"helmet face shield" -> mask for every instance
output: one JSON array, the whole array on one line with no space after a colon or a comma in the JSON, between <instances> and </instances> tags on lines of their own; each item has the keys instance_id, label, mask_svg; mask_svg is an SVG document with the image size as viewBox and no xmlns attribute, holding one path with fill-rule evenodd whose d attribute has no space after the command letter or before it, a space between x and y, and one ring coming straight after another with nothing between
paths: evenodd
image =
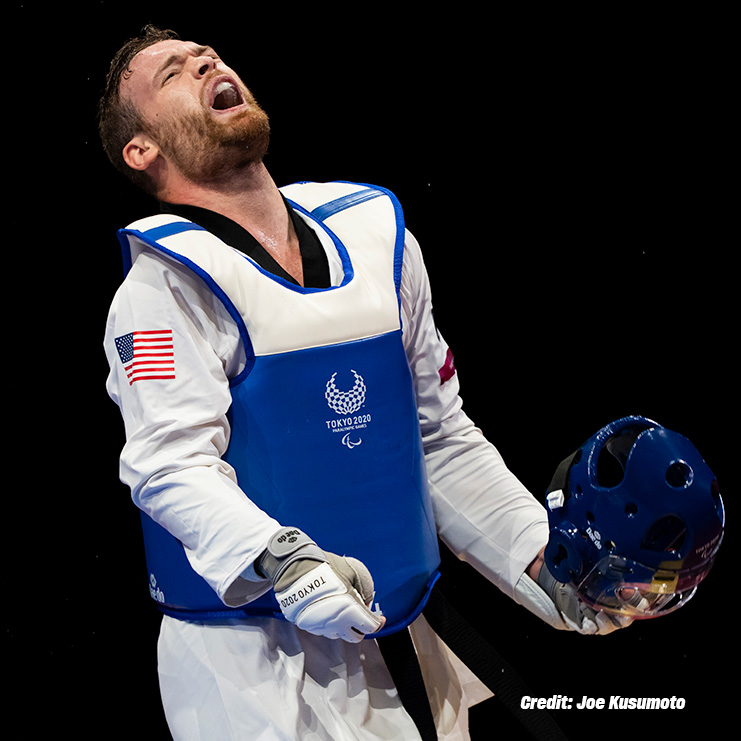
<instances>
[{"instance_id":1,"label":"helmet face shield","mask_svg":"<svg viewBox=\"0 0 741 741\"><path fill-rule=\"evenodd\" d=\"M714 554L703 563L687 569L679 569L668 563L666 568L657 568L644 565L626 557L615 554L608 554L591 569L576 587L578 593L583 600L595 609L636 619L645 619L666 615L685 605L695 594L698 585L705 577L712 567L715 558Z\"/></svg>"}]
</instances>

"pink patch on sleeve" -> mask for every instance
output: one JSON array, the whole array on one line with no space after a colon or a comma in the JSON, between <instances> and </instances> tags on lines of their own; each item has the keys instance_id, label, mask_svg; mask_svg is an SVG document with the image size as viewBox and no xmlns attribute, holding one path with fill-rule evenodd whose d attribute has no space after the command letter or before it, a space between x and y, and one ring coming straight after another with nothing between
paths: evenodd
<instances>
[{"instance_id":1,"label":"pink patch on sleeve","mask_svg":"<svg viewBox=\"0 0 741 741\"><path fill-rule=\"evenodd\" d=\"M452 351L448 348L446 355L445 361L442 367L438 371L441 380L440 383L443 384L454 376L456 371Z\"/></svg>"}]
</instances>

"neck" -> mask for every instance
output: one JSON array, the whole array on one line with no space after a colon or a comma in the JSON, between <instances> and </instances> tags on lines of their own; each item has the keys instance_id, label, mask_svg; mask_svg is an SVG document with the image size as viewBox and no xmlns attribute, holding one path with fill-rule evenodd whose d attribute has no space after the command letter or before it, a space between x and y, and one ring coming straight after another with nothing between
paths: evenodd
<instances>
[{"instance_id":1,"label":"neck","mask_svg":"<svg viewBox=\"0 0 741 741\"><path fill-rule=\"evenodd\" d=\"M167 186L159 194L160 199L168 202L201 207L219 213L237 223L250 233L290 275L303 285L303 272L297 237L278 188L262 162L252 165L227 183L216 183L198 184L178 178L169 178Z\"/></svg>"}]
</instances>

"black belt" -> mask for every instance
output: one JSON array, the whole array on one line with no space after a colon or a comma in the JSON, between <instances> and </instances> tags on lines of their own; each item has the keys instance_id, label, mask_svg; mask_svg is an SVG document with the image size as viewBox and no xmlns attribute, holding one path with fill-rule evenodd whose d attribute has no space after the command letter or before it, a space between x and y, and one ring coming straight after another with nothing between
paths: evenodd
<instances>
[{"instance_id":1,"label":"black belt","mask_svg":"<svg viewBox=\"0 0 741 741\"><path fill-rule=\"evenodd\" d=\"M408 629L402 630L376 640L394 682L403 706L415 723L423 741L437 741L437 734L433 716L429 703L416 653Z\"/></svg>"},{"instance_id":2,"label":"black belt","mask_svg":"<svg viewBox=\"0 0 741 741\"><path fill-rule=\"evenodd\" d=\"M454 609L436 586L433 590L423 614L432 629L450 649L494 694L496 699L512 713L532 738L538 741L566 741L566 737L546 710L521 710L520 698L531 693L517 673L483 636L479 633ZM437 741L437 734L417 658L408 630L406 629L378 639L378 644L398 691L402 704L417 726L423 741Z\"/></svg>"}]
</instances>

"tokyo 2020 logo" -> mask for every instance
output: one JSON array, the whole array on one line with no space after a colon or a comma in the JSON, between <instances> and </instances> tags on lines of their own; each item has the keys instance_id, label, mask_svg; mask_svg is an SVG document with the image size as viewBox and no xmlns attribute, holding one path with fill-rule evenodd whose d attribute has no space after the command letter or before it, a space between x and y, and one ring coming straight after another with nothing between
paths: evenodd
<instances>
[{"instance_id":1,"label":"tokyo 2020 logo","mask_svg":"<svg viewBox=\"0 0 741 741\"><path fill-rule=\"evenodd\" d=\"M363 378L356 371L351 369L355 379L354 384L349 390L344 391L337 388L335 381L338 372L333 373L326 385L325 396L328 406L339 415L349 415L354 413L364 404L366 395L366 386Z\"/></svg>"}]
</instances>

